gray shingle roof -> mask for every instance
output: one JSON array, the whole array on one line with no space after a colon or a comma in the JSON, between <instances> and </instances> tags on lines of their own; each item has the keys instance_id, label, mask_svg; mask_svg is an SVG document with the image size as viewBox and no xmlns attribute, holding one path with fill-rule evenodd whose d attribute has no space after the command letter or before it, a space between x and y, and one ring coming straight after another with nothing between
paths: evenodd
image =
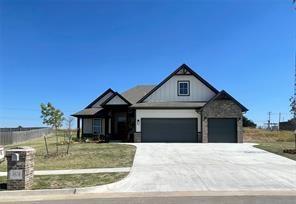
<instances>
[{"instance_id":1,"label":"gray shingle roof","mask_svg":"<svg viewBox=\"0 0 296 204\"><path fill-rule=\"evenodd\" d=\"M121 95L126 99L132 104L134 104L152 90L155 86L156 85L138 85L122 93Z\"/></svg>"},{"instance_id":2,"label":"gray shingle roof","mask_svg":"<svg viewBox=\"0 0 296 204\"><path fill-rule=\"evenodd\" d=\"M96 114L100 111L104 109L102 108L87 108L85 109L84 109L72 115L73 116L91 116Z\"/></svg>"},{"instance_id":3,"label":"gray shingle roof","mask_svg":"<svg viewBox=\"0 0 296 204\"><path fill-rule=\"evenodd\" d=\"M200 108L202 107L207 103L203 102L150 102L148 103L138 103L131 106L131 107L136 108Z\"/></svg>"}]
</instances>

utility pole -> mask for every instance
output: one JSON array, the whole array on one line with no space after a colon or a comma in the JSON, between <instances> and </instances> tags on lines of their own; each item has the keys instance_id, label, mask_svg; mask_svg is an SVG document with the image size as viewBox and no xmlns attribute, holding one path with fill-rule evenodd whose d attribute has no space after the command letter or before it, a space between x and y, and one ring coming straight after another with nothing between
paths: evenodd
<instances>
[{"instance_id":1,"label":"utility pole","mask_svg":"<svg viewBox=\"0 0 296 204\"><path fill-rule=\"evenodd\" d=\"M293 100L295 103L296 99L296 53L295 55L295 63L294 67L295 65L294 79L294 93ZM294 122L296 118L296 114L294 110L293 118L294 116Z\"/></svg>"},{"instance_id":2,"label":"utility pole","mask_svg":"<svg viewBox=\"0 0 296 204\"><path fill-rule=\"evenodd\" d=\"M294 81L294 99L293 97L294 104L295 106L296 96L296 52L295 55L295 62L294 67L295 65ZM296 129L294 132L294 136L295 150L296 152ZM295 123L296 119L296 114L294 109L293 119L293 123ZM293 0L293 3L295 3L295 0Z\"/></svg>"},{"instance_id":3,"label":"utility pole","mask_svg":"<svg viewBox=\"0 0 296 204\"><path fill-rule=\"evenodd\" d=\"M280 131L280 127L281 117L281 112L279 112L279 116L278 127L278 131Z\"/></svg>"},{"instance_id":4,"label":"utility pole","mask_svg":"<svg viewBox=\"0 0 296 204\"><path fill-rule=\"evenodd\" d=\"M268 112L268 130L271 130L270 124L271 122L271 112Z\"/></svg>"}]
</instances>

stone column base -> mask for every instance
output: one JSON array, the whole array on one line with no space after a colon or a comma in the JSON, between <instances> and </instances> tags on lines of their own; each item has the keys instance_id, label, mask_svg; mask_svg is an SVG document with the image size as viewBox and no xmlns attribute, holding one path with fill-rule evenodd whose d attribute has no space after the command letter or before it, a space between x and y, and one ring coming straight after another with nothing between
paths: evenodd
<instances>
[{"instance_id":1,"label":"stone column base","mask_svg":"<svg viewBox=\"0 0 296 204\"><path fill-rule=\"evenodd\" d=\"M140 143L141 141L141 132L135 132L134 135L134 142L136 143Z\"/></svg>"},{"instance_id":2,"label":"stone column base","mask_svg":"<svg viewBox=\"0 0 296 204\"><path fill-rule=\"evenodd\" d=\"M27 190L31 189L33 184L34 168L34 163L35 151L33 148L27 147L21 147L19 148L18 148L6 150L7 166L7 190Z\"/></svg>"}]
</instances>

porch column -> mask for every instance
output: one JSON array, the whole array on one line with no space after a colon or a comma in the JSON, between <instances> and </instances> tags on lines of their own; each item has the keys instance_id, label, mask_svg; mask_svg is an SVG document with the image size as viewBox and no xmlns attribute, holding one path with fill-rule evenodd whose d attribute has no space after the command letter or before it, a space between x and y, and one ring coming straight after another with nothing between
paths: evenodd
<instances>
[{"instance_id":1,"label":"porch column","mask_svg":"<svg viewBox=\"0 0 296 204\"><path fill-rule=\"evenodd\" d=\"M77 139L80 139L80 119L78 116L77 121Z\"/></svg>"},{"instance_id":2,"label":"porch column","mask_svg":"<svg viewBox=\"0 0 296 204\"><path fill-rule=\"evenodd\" d=\"M105 117L105 135L109 135L109 117Z\"/></svg>"}]
</instances>

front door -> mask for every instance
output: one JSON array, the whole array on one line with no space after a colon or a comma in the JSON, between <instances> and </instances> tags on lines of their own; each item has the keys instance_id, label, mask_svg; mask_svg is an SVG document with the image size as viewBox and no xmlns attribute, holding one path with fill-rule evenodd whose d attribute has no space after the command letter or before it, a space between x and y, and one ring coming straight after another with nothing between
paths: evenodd
<instances>
[{"instance_id":1,"label":"front door","mask_svg":"<svg viewBox=\"0 0 296 204\"><path fill-rule=\"evenodd\" d=\"M115 112L113 118L113 122L112 135L111 139L116 140L123 140L127 138L127 113L125 112Z\"/></svg>"}]
</instances>

